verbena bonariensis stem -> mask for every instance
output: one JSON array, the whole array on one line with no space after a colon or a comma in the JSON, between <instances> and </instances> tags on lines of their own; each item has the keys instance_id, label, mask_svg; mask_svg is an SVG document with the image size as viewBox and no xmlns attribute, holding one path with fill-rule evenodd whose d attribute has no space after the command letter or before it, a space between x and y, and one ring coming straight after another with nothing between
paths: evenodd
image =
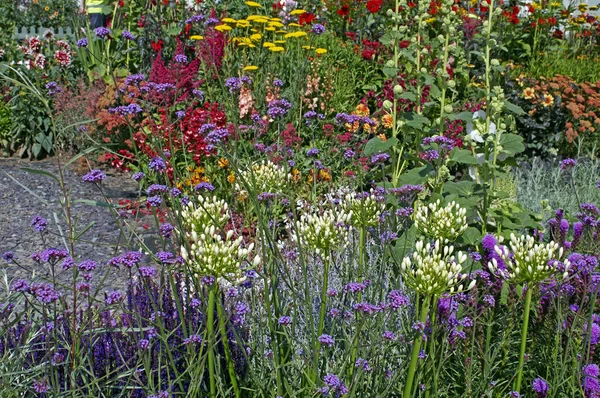
<instances>
[{"instance_id":1,"label":"verbena bonariensis stem","mask_svg":"<svg viewBox=\"0 0 600 398\"><path fill-rule=\"evenodd\" d=\"M422 335L420 335L414 340L412 353L406 381L404 387L403 398L411 398L412 387L416 371L418 359L422 342L423 340ZM423 324L426 322L429 311L431 298L429 295L424 298L423 304L419 312L419 321Z\"/></svg>"},{"instance_id":2,"label":"verbena bonariensis stem","mask_svg":"<svg viewBox=\"0 0 600 398\"><path fill-rule=\"evenodd\" d=\"M519 361L518 371L514 391L520 392L521 385L522 381L524 361L528 328L529 319L529 315L533 291L533 287L528 285L527 290L525 303L523 320L521 338Z\"/></svg>"}]
</instances>

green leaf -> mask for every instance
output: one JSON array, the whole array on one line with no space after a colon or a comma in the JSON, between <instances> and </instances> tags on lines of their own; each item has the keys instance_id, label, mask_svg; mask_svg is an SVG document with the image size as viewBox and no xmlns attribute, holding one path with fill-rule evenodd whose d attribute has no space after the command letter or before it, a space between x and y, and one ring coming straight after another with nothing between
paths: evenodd
<instances>
[{"instance_id":1,"label":"green leaf","mask_svg":"<svg viewBox=\"0 0 600 398\"><path fill-rule=\"evenodd\" d=\"M506 133L501 136L500 140L500 144L503 148L503 152L509 154L507 155L513 156L525 150L525 147L523 143L523 138L517 134Z\"/></svg>"},{"instance_id":2,"label":"green leaf","mask_svg":"<svg viewBox=\"0 0 600 398\"><path fill-rule=\"evenodd\" d=\"M396 145L399 142L397 138L393 137L390 138L385 141L378 137L374 137L366 143L364 150L364 155L370 155L378 153L384 152Z\"/></svg>"},{"instance_id":3,"label":"green leaf","mask_svg":"<svg viewBox=\"0 0 600 398\"><path fill-rule=\"evenodd\" d=\"M473 155L471 151L464 149L455 148L450 155L450 160L451 160L457 163L462 164L477 165L478 163L477 159Z\"/></svg>"},{"instance_id":4,"label":"green leaf","mask_svg":"<svg viewBox=\"0 0 600 398\"><path fill-rule=\"evenodd\" d=\"M406 91L407 92L403 92L399 97L401 99L405 99L411 101L416 101L416 96L414 93Z\"/></svg>"},{"instance_id":5,"label":"green leaf","mask_svg":"<svg viewBox=\"0 0 600 398\"><path fill-rule=\"evenodd\" d=\"M475 183L471 181L466 181L454 182L450 181L445 183L444 187L444 191L450 194L454 194L460 196L469 196L473 195L473 190Z\"/></svg>"},{"instance_id":6,"label":"green leaf","mask_svg":"<svg viewBox=\"0 0 600 398\"><path fill-rule=\"evenodd\" d=\"M461 238L467 245L473 246L477 245L480 241L482 237L480 230L474 227L468 227L462 235Z\"/></svg>"},{"instance_id":7,"label":"green leaf","mask_svg":"<svg viewBox=\"0 0 600 398\"><path fill-rule=\"evenodd\" d=\"M473 114L472 112L464 111L466 112L461 112L457 114L451 114L446 117L451 120L456 120L469 121L473 120Z\"/></svg>"},{"instance_id":8,"label":"green leaf","mask_svg":"<svg viewBox=\"0 0 600 398\"><path fill-rule=\"evenodd\" d=\"M74 200L73 203L80 203L92 206L101 207L106 207L111 208L115 206L111 204L104 202L96 201L85 199L77 199L79 200Z\"/></svg>"},{"instance_id":9,"label":"green leaf","mask_svg":"<svg viewBox=\"0 0 600 398\"><path fill-rule=\"evenodd\" d=\"M506 305L507 303L509 291L509 286L507 282L505 281L504 280L502 287L500 298L500 302L502 305Z\"/></svg>"},{"instance_id":10,"label":"green leaf","mask_svg":"<svg viewBox=\"0 0 600 398\"><path fill-rule=\"evenodd\" d=\"M24 171L32 174L43 175L51 178L58 182L59 182L59 178L53 174L47 171L38 169L23 167L19 168Z\"/></svg>"},{"instance_id":11,"label":"green leaf","mask_svg":"<svg viewBox=\"0 0 600 398\"><path fill-rule=\"evenodd\" d=\"M517 105L514 104L506 100L504 102L504 107L511 112L517 115L521 115L525 113L523 109Z\"/></svg>"},{"instance_id":12,"label":"green leaf","mask_svg":"<svg viewBox=\"0 0 600 398\"><path fill-rule=\"evenodd\" d=\"M406 125L417 129L421 129L426 125L430 123L429 119L421 115L411 112L407 112L403 114L402 115L402 119L404 119Z\"/></svg>"},{"instance_id":13,"label":"green leaf","mask_svg":"<svg viewBox=\"0 0 600 398\"><path fill-rule=\"evenodd\" d=\"M427 181L428 177L429 177L429 173L432 169L431 165L425 165L425 166L414 168L402 174L399 178L398 186L402 186L410 184L413 185L421 184Z\"/></svg>"}]
</instances>

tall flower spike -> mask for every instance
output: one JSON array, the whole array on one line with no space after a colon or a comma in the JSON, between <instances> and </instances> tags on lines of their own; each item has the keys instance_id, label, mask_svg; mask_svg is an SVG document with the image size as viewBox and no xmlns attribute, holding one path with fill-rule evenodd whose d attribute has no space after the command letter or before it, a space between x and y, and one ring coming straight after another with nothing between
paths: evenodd
<instances>
[{"instance_id":1,"label":"tall flower spike","mask_svg":"<svg viewBox=\"0 0 600 398\"><path fill-rule=\"evenodd\" d=\"M456 240L468 227L466 216L466 210L454 201L442 208L440 199L428 205L420 204L414 214L414 219L415 225L424 236L434 239L446 240L451 242Z\"/></svg>"},{"instance_id":2,"label":"tall flower spike","mask_svg":"<svg viewBox=\"0 0 600 398\"><path fill-rule=\"evenodd\" d=\"M454 256L454 246L441 246L440 240L436 240L433 245L422 240L416 243L416 249L412 256L405 257L401 265L403 275L405 283L416 291L421 294L440 296L445 293L459 293L463 291L471 289L475 283L474 279L467 287L463 283L466 278L467 274L461 274L462 268L462 264L467 260L467 255L461 252Z\"/></svg>"},{"instance_id":3,"label":"tall flower spike","mask_svg":"<svg viewBox=\"0 0 600 398\"><path fill-rule=\"evenodd\" d=\"M563 249L557 242L541 243L536 243L535 239L531 236L525 235L518 237L511 233L509 245L511 250L504 246L495 246L495 250L506 265L506 270L499 270L497 259L493 259L488 264L489 269L493 272L498 272L502 274L505 279L510 280L515 283L538 283L558 272L556 266L563 254ZM564 265L563 278L567 277L570 264L569 260L565 260Z\"/></svg>"},{"instance_id":4,"label":"tall flower spike","mask_svg":"<svg viewBox=\"0 0 600 398\"><path fill-rule=\"evenodd\" d=\"M318 255L329 255L331 250L338 250L346 245L349 233L348 226L351 216L348 212L341 211L326 210L321 214L316 213L312 214L303 214L298 223L298 229L295 235L293 235L295 240L315 251Z\"/></svg>"}]
</instances>

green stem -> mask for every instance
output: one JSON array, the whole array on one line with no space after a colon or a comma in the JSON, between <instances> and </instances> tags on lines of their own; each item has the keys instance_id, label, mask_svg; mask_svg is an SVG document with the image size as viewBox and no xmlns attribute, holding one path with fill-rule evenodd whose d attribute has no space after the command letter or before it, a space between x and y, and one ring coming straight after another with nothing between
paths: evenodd
<instances>
[{"instance_id":1,"label":"green stem","mask_svg":"<svg viewBox=\"0 0 600 398\"><path fill-rule=\"evenodd\" d=\"M364 277L363 273L365 268L365 253L366 235L366 231L364 225L361 229L360 227L359 242L359 280L362 280Z\"/></svg>"},{"instance_id":2,"label":"green stem","mask_svg":"<svg viewBox=\"0 0 600 398\"><path fill-rule=\"evenodd\" d=\"M232 385L236 398L240 398L240 392L237 381L233 362L231 358L231 355L228 342L223 308L220 302L216 304L217 306L219 326L225 354L226 360L228 366L228 370Z\"/></svg>"},{"instance_id":3,"label":"green stem","mask_svg":"<svg viewBox=\"0 0 600 398\"><path fill-rule=\"evenodd\" d=\"M521 342L519 360L519 364L517 376L515 386L515 391L520 392L521 385L522 381L524 361L527 337L529 319L529 315L532 298L533 288L532 286L527 285L527 289L525 305L521 337Z\"/></svg>"},{"instance_id":4,"label":"green stem","mask_svg":"<svg viewBox=\"0 0 600 398\"><path fill-rule=\"evenodd\" d=\"M214 341L215 337L214 332L214 320L215 298L215 287L211 287L209 291L208 312L207 316L208 340L209 347L208 348L209 381L210 389L210 397L215 398L216 396L215 364L214 345Z\"/></svg>"},{"instance_id":5,"label":"green stem","mask_svg":"<svg viewBox=\"0 0 600 398\"><path fill-rule=\"evenodd\" d=\"M432 370L431 374L433 375L433 389L427 388L425 395L426 398L429 398L431 392L433 392L433 395L436 396L437 386L436 370L435 361L436 361L435 354L435 340L434 329L433 329L435 322L437 306L438 306L438 299L436 296L433 301L432 312L430 320L431 334L428 341L428 356L431 360L431 364Z\"/></svg>"},{"instance_id":6,"label":"green stem","mask_svg":"<svg viewBox=\"0 0 600 398\"><path fill-rule=\"evenodd\" d=\"M422 335L420 335L414 340L412 354L407 377L404 389L403 398L411 398L412 387L416 371L418 359L419 354L422 341ZM426 296L424 300L423 305L420 311L420 321L423 325L426 322L429 311L430 303L430 297Z\"/></svg>"},{"instance_id":7,"label":"green stem","mask_svg":"<svg viewBox=\"0 0 600 398\"><path fill-rule=\"evenodd\" d=\"M330 253L325 254L323 259L324 265L324 274L323 283L321 291L321 298L319 314L319 322L316 336L317 338L322 335L324 327L327 293L328 282L328 278L330 262ZM321 344L317 339L316 346L315 358L314 367L314 373L313 375L315 383L318 376L318 366L320 354Z\"/></svg>"}]
</instances>

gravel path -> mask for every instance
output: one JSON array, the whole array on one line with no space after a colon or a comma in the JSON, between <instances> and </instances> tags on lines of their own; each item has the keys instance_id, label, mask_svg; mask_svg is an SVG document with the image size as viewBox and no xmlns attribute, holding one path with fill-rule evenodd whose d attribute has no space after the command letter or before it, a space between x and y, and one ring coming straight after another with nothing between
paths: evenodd
<instances>
[{"instance_id":1,"label":"gravel path","mask_svg":"<svg viewBox=\"0 0 600 398\"><path fill-rule=\"evenodd\" d=\"M33 272L39 277L48 277L50 267L36 265L29 257L34 252L38 252L50 247L65 248L65 244L60 236L59 227L66 233L66 224L60 205L59 184L50 177L25 171L23 167L46 171L58 176L58 168L56 159L35 162L23 161L17 158L0 159L0 254L11 250L17 263L25 266L26 270L12 264L8 266L0 259L0 279L5 268L9 283L13 278L24 278L30 280ZM95 274L106 272L106 261L114 255L115 245L119 238L119 228L108 208L96 206L80 202L73 205L72 211L73 219L78 221L79 231L89 224L94 223L82 236L81 240L76 244L76 262L89 259L96 261L101 266ZM65 171L65 183L71 191L71 200L88 200L105 202L97 187L93 184L83 182L81 177L86 171L81 165L74 164ZM107 171L108 178L102 182L103 191L114 204L124 199L134 200L137 196L137 183L132 180L129 175L117 174ZM29 226L34 215L40 215L48 220L47 232L43 237ZM106 290L122 287L122 279L116 271L111 271L106 282ZM70 271L59 274L61 282L70 281Z\"/></svg>"}]
</instances>

